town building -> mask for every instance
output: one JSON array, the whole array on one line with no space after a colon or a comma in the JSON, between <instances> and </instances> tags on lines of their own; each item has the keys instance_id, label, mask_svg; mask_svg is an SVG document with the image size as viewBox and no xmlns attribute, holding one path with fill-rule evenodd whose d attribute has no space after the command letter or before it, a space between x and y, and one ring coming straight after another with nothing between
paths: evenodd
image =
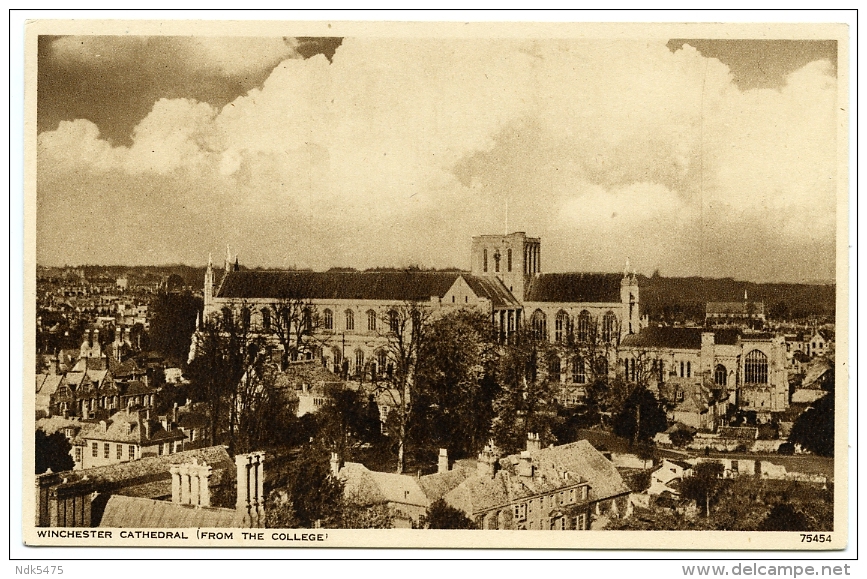
<instances>
[{"instance_id":1,"label":"town building","mask_svg":"<svg viewBox=\"0 0 867 579\"><path fill-rule=\"evenodd\" d=\"M695 427L713 429L718 423L712 416L712 407L722 400L744 411L755 411L761 420L769 420L772 414L783 412L788 408L789 398L785 338L771 334L746 332L734 329L713 329L674 327L648 327L637 333L624 338L619 349L620 367L625 380L644 383L652 390L664 396L673 395L675 404L689 402L690 408L682 408L694 414L693 419L682 416L677 419ZM716 406L715 412L718 417L724 409ZM701 418L702 412L708 412L708 418Z\"/></svg>"},{"instance_id":2,"label":"town building","mask_svg":"<svg viewBox=\"0 0 867 579\"><path fill-rule=\"evenodd\" d=\"M286 350L288 340L275 338L294 322L302 331L297 333L313 337L302 345L295 341L299 357L319 359L336 374L357 381L372 381L391 370L387 340L399 330L411 329L413 320L403 325L408 309L422 310L436 316L456 308L476 308L489 317L501 341L509 341L526 322L539 338L564 345L563 359L557 367L566 385L577 375L581 384L596 372L614 373L617 345L622 338L641 329L640 300L637 276L628 270L623 274L543 273L541 257L541 240L517 232L505 235L483 235L472 238L470 271L243 271L228 251L220 281L210 260L205 276L203 321L220 319L237 322L254 332L271 336L276 348ZM574 342L593 343L592 359L565 353ZM190 356L194 359L198 337L194 336Z\"/></svg>"},{"instance_id":3,"label":"town building","mask_svg":"<svg viewBox=\"0 0 867 579\"><path fill-rule=\"evenodd\" d=\"M214 446L178 453L92 468L85 471L47 472L36 477L36 526L45 527L180 528L198 528L225 527L254 528L264 526L265 506L263 486L264 476L264 453L257 452L236 456L234 462L224 446ZM234 494L234 506L213 504L219 497Z\"/></svg>"},{"instance_id":4,"label":"town building","mask_svg":"<svg viewBox=\"0 0 867 579\"><path fill-rule=\"evenodd\" d=\"M630 516L629 496L631 491L614 465L585 440L564 445L542 448L538 436L530 434L526 451L501 458L496 448L489 444L478 457L476 471L442 496L445 502L464 513L482 529L531 530L582 530L603 528L613 518Z\"/></svg>"},{"instance_id":5,"label":"town building","mask_svg":"<svg viewBox=\"0 0 867 579\"><path fill-rule=\"evenodd\" d=\"M745 290L743 302L708 302L706 306L706 315L705 322L707 327L734 327L755 330L760 330L764 328L766 321L766 317L764 303L760 301L750 301Z\"/></svg>"}]
</instances>

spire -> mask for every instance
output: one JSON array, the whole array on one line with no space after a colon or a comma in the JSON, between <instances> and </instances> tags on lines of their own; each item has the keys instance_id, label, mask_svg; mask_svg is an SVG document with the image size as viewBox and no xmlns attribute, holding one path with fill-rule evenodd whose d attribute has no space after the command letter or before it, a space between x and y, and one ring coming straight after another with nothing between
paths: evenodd
<instances>
[{"instance_id":1,"label":"spire","mask_svg":"<svg viewBox=\"0 0 867 579\"><path fill-rule=\"evenodd\" d=\"M745 288L744 295L744 300L745 302L748 301L748 296L747 291Z\"/></svg>"},{"instance_id":2,"label":"spire","mask_svg":"<svg viewBox=\"0 0 867 579\"><path fill-rule=\"evenodd\" d=\"M227 243L227 248L225 262L225 272L229 272L231 268L231 257L230 248L228 244Z\"/></svg>"},{"instance_id":3,"label":"spire","mask_svg":"<svg viewBox=\"0 0 867 579\"><path fill-rule=\"evenodd\" d=\"M626 260L624 272L624 277L628 277L630 272L630 261L628 256Z\"/></svg>"},{"instance_id":4,"label":"spire","mask_svg":"<svg viewBox=\"0 0 867 579\"><path fill-rule=\"evenodd\" d=\"M211 252L209 252L208 265L208 269L211 269L213 264L212 260L212 256Z\"/></svg>"},{"instance_id":5,"label":"spire","mask_svg":"<svg viewBox=\"0 0 867 579\"><path fill-rule=\"evenodd\" d=\"M234 266L234 270L235 272L239 271L239 264L238 257L236 254Z\"/></svg>"},{"instance_id":6,"label":"spire","mask_svg":"<svg viewBox=\"0 0 867 579\"><path fill-rule=\"evenodd\" d=\"M201 312L198 312L197 310L196 324L195 329L196 327L196 331L199 331L201 326Z\"/></svg>"}]
</instances>

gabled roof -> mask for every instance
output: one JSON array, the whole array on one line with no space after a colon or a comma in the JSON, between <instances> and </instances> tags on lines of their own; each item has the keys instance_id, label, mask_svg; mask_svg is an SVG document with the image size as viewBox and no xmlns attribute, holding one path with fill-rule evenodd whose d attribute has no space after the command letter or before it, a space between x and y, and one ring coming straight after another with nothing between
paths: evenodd
<instances>
[{"instance_id":1,"label":"gabled roof","mask_svg":"<svg viewBox=\"0 0 867 579\"><path fill-rule=\"evenodd\" d=\"M624 337L621 343L624 347L643 348L663 348L700 350L701 346L702 333L711 331L703 328L691 327L657 327L653 326L642 329L638 334L631 334ZM715 345L736 345L740 336L739 331L734 329L726 329L722 330L713 330Z\"/></svg>"},{"instance_id":2,"label":"gabled roof","mask_svg":"<svg viewBox=\"0 0 867 579\"><path fill-rule=\"evenodd\" d=\"M456 487L474 473L474 471L458 467L456 464L454 469L442 473L438 473L421 476L417 481L422 491L431 503L441 498L450 491Z\"/></svg>"},{"instance_id":3,"label":"gabled roof","mask_svg":"<svg viewBox=\"0 0 867 579\"><path fill-rule=\"evenodd\" d=\"M519 303L499 278L476 276L468 274L462 274L461 276L478 297L490 300L495 307L514 307L519 305Z\"/></svg>"},{"instance_id":4,"label":"gabled roof","mask_svg":"<svg viewBox=\"0 0 867 579\"><path fill-rule=\"evenodd\" d=\"M134 358L130 358L123 362L118 362L112 358L108 358L108 367L114 376L120 378L124 378L136 375L144 374L144 371L139 368Z\"/></svg>"},{"instance_id":5,"label":"gabled roof","mask_svg":"<svg viewBox=\"0 0 867 579\"><path fill-rule=\"evenodd\" d=\"M131 443L143 445L184 439L185 435L180 430L165 430L158 421L150 420L150 432L148 437L144 426L145 418L136 411L125 409L113 414L109 420L105 422L106 426L104 431L101 423L84 424L76 439L83 440L97 440L122 443Z\"/></svg>"},{"instance_id":6,"label":"gabled roof","mask_svg":"<svg viewBox=\"0 0 867 579\"><path fill-rule=\"evenodd\" d=\"M340 299L355 300L360 299L390 301L394 302L428 300L433 296L442 297L450 288L461 272L430 272L408 270L404 271L369 272L321 272L299 271L235 271L227 273L219 289L217 297L243 299Z\"/></svg>"},{"instance_id":7,"label":"gabled roof","mask_svg":"<svg viewBox=\"0 0 867 579\"><path fill-rule=\"evenodd\" d=\"M390 503L400 503L414 505L426 508L430 504L416 478L407 475L374 471L367 469L363 464L347 462L340 471L339 476L344 482L344 494L354 503L362 506Z\"/></svg>"},{"instance_id":8,"label":"gabled roof","mask_svg":"<svg viewBox=\"0 0 867 579\"><path fill-rule=\"evenodd\" d=\"M63 476L71 481L80 480L85 476L94 483L97 491L104 492L116 492L131 496L142 496L153 497L171 495L171 475L169 470L172 465L189 463L196 459L214 468L209 482L212 487L220 484L225 476L234 477L235 465L224 446L214 446L155 457L151 457L110 465L75 471L64 471Z\"/></svg>"},{"instance_id":9,"label":"gabled roof","mask_svg":"<svg viewBox=\"0 0 867 579\"><path fill-rule=\"evenodd\" d=\"M532 302L555 302L574 303L621 302L620 294L622 274L592 273L551 273L538 275L531 279L525 293L525 301Z\"/></svg>"},{"instance_id":10,"label":"gabled roof","mask_svg":"<svg viewBox=\"0 0 867 579\"><path fill-rule=\"evenodd\" d=\"M233 509L206 507L197 507L153 499L115 495L108 498L99 526L117 528L212 528L243 527L243 513Z\"/></svg>"},{"instance_id":11,"label":"gabled roof","mask_svg":"<svg viewBox=\"0 0 867 579\"><path fill-rule=\"evenodd\" d=\"M508 504L521 498L551 492L583 482L590 484L589 498L591 502L619 496L630 492L613 463L607 459L585 440L572 443L528 452L535 472L531 478L518 475L516 468L521 455L511 455L498 462L503 468L492 477L474 473L445 495L445 501L469 514L477 514L492 508ZM568 478L564 478L564 473L568 473Z\"/></svg>"}]
</instances>

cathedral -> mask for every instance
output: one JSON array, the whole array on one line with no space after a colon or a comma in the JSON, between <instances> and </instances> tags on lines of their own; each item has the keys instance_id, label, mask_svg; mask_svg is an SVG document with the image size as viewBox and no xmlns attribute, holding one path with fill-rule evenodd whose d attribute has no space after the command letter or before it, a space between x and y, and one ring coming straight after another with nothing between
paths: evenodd
<instances>
[{"instance_id":1,"label":"cathedral","mask_svg":"<svg viewBox=\"0 0 867 579\"><path fill-rule=\"evenodd\" d=\"M616 345L624 336L640 331L639 290L636 274L627 270L622 274L543 273L541 240L517 232L503 235L483 235L472 238L470 271L242 271L228 252L220 281L209 260L204 286L204 321L220 316L238 320L252 331L272 335L279 324L279 312L300 304L304 309L303 321L316 336L316 347L298 353L306 358L319 357L327 367L355 379L373 378L388 369L386 337L398 322L399 313L408 303L435 316L456 308L475 308L488 315L501 341L506 341L526 323L538 338L560 343L572 331L580 339L591 337L611 346L612 360L616 360ZM604 355L607 374L609 355Z\"/></svg>"}]
</instances>

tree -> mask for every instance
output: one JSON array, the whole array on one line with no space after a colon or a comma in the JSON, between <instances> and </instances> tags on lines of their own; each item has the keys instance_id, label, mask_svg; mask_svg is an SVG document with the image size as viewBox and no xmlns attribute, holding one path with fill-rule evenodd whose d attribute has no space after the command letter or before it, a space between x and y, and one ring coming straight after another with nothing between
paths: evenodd
<instances>
[{"instance_id":1,"label":"tree","mask_svg":"<svg viewBox=\"0 0 867 579\"><path fill-rule=\"evenodd\" d=\"M385 529L392 528L394 518L390 509L387 504L379 504L363 506L354 503L351 497L345 497L341 507L340 522L340 527L346 529Z\"/></svg>"},{"instance_id":2,"label":"tree","mask_svg":"<svg viewBox=\"0 0 867 579\"><path fill-rule=\"evenodd\" d=\"M386 423L390 435L397 441L397 473L401 475L405 471L407 445L412 423L412 402L416 394L416 373L420 351L424 349L430 318L430 310L420 302L411 301L393 308L382 315L381 327L387 330L380 333L386 340L385 352L391 366L391 370L386 372L385 379L374 384L375 393L389 400L392 410Z\"/></svg>"},{"instance_id":3,"label":"tree","mask_svg":"<svg viewBox=\"0 0 867 579\"><path fill-rule=\"evenodd\" d=\"M681 488L682 496L688 499L694 500L699 504L704 503L705 507L705 516L710 518L710 508L711 502L716 496L722 485L722 476L724 468L722 463L713 461L714 462L702 462L697 464L693 469L693 475L689 477L684 478Z\"/></svg>"},{"instance_id":4,"label":"tree","mask_svg":"<svg viewBox=\"0 0 867 579\"><path fill-rule=\"evenodd\" d=\"M35 433L35 473L40 474L46 472L49 468L54 472L60 472L71 470L74 466L74 461L70 453L72 446L62 432L56 432L52 434L48 435L42 429L37 429Z\"/></svg>"},{"instance_id":5,"label":"tree","mask_svg":"<svg viewBox=\"0 0 867 579\"><path fill-rule=\"evenodd\" d=\"M554 441L553 432L558 419L556 398L559 390L559 381L550 381L539 372L540 360L544 360L547 344L536 337L529 327L525 327L511 336L509 342L503 345L496 378L501 390L493 403L495 415L491 428L495 444L507 452L515 452L524 448L529 433L536 433L544 440Z\"/></svg>"},{"instance_id":6,"label":"tree","mask_svg":"<svg viewBox=\"0 0 867 579\"><path fill-rule=\"evenodd\" d=\"M419 354L418 368L416 373L417 395L413 403L415 422L413 433L420 433L412 438L419 444L432 449L447 448L454 458L475 455L484 445L490 434L490 425L493 418L493 400L497 392L497 385L494 377L498 355L490 320L482 312L460 309L449 313L432 322Z\"/></svg>"},{"instance_id":7,"label":"tree","mask_svg":"<svg viewBox=\"0 0 867 579\"><path fill-rule=\"evenodd\" d=\"M291 444L295 440L299 422L296 416L297 405L288 400L281 383L279 369L261 352L251 351L244 374L237 386L237 393L234 398L235 418L237 425L232 431L234 435L231 445L235 453L249 452L271 446Z\"/></svg>"},{"instance_id":8,"label":"tree","mask_svg":"<svg viewBox=\"0 0 867 579\"><path fill-rule=\"evenodd\" d=\"M269 495L269 503L266 510L268 527L301 528L311 528L318 525L327 528L341 527L343 500L343 483L331 473L329 461L330 454L324 446L316 442L305 446L286 472L277 474L271 485L274 489Z\"/></svg>"},{"instance_id":9,"label":"tree","mask_svg":"<svg viewBox=\"0 0 867 579\"><path fill-rule=\"evenodd\" d=\"M440 498L432 503L428 509L425 519L428 528L433 529L476 529L478 528L474 522L466 516L464 512L457 509L446 503L444 499Z\"/></svg>"},{"instance_id":10,"label":"tree","mask_svg":"<svg viewBox=\"0 0 867 579\"><path fill-rule=\"evenodd\" d=\"M677 447L684 447L690 444L694 439L694 433L684 428L681 428L668 435L673 445Z\"/></svg>"},{"instance_id":11,"label":"tree","mask_svg":"<svg viewBox=\"0 0 867 579\"><path fill-rule=\"evenodd\" d=\"M797 510L791 505L787 503L782 503L774 506L759 526L758 531L809 531L810 529L807 519L804 514Z\"/></svg>"},{"instance_id":12,"label":"tree","mask_svg":"<svg viewBox=\"0 0 867 579\"><path fill-rule=\"evenodd\" d=\"M668 424L666 413L652 393L642 387L637 387L632 389L619 411L613 416L612 423L614 433L637 444L651 440L655 434L666 429Z\"/></svg>"},{"instance_id":13,"label":"tree","mask_svg":"<svg viewBox=\"0 0 867 579\"><path fill-rule=\"evenodd\" d=\"M271 303L266 309L267 323L263 322L263 332L270 333L275 336L283 348L282 362L284 366L290 360L297 360L301 354L306 353L314 354L314 350L319 350L325 343L327 335L317 331L322 327L323 322L317 308L310 300L298 298L281 298Z\"/></svg>"},{"instance_id":14,"label":"tree","mask_svg":"<svg viewBox=\"0 0 867 579\"><path fill-rule=\"evenodd\" d=\"M834 411L834 392L831 391L819 400L796 419L788 438L789 442L800 444L802 448L821 456L834 457L835 416Z\"/></svg>"},{"instance_id":15,"label":"tree","mask_svg":"<svg viewBox=\"0 0 867 579\"><path fill-rule=\"evenodd\" d=\"M243 404L245 395L255 391L253 382L260 378L254 366L261 363L260 354L263 350L259 339L250 337L246 324L236 322L230 310L226 307L222 317L208 320L196 335L194 347L196 353L187 370L190 381L189 393L193 401L205 403L210 421L209 433L211 446L224 434L232 452L239 420L239 399Z\"/></svg>"},{"instance_id":16,"label":"tree","mask_svg":"<svg viewBox=\"0 0 867 579\"><path fill-rule=\"evenodd\" d=\"M379 415L377 410L375 417L375 424L371 424L370 401L366 400L362 392L341 387L335 386L330 388L326 394L327 403L315 414L319 425L318 432L325 442L328 448L345 457L349 455L349 451L355 442L370 441L379 434Z\"/></svg>"},{"instance_id":17,"label":"tree","mask_svg":"<svg viewBox=\"0 0 867 579\"><path fill-rule=\"evenodd\" d=\"M178 361L186 359L189 349L191 337L196 329L196 319L203 306L202 299L189 293L160 293L155 296L150 305L153 315L151 322L149 334L151 347L166 357Z\"/></svg>"}]
</instances>

